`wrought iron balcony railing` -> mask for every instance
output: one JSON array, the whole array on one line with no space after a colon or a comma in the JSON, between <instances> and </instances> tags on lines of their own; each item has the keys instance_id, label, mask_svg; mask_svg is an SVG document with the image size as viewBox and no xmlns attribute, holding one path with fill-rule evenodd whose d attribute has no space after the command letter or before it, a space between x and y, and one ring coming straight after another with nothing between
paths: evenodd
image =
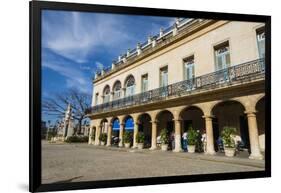
<instances>
[{"instance_id":1,"label":"wrought iron balcony railing","mask_svg":"<svg viewBox=\"0 0 281 193\"><path fill-rule=\"evenodd\" d=\"M181 96L186 95L212 87L217 87L225 85L231 85L237 83L240 81L253 80L264 76L265 70L264 59L258 59L256 60L233 66L211 73L196 77L192 79L186 80L155 89L149 91L134 95L119 99L106 103L94 106L90 109L88 109L87 113L95 113L104 112L126 107L143 104L164 100L174 96Z\"/></svg>"}]
</instances>

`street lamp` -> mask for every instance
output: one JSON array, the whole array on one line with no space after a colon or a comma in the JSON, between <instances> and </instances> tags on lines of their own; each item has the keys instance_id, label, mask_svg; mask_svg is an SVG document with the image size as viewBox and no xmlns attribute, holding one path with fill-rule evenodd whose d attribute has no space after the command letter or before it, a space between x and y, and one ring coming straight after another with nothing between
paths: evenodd
<instances>
[{"instance_id":1,"label":"street lamp","mask_svg":"<svg viewBox=\"0 0 281 193\"><path fill-rule=\"evenodd\" d=\"M50 125L51 121L49 120L48 119L48 124L46 136L46 140L48 140L49 136Z\"/></svg>"}]
</instances>

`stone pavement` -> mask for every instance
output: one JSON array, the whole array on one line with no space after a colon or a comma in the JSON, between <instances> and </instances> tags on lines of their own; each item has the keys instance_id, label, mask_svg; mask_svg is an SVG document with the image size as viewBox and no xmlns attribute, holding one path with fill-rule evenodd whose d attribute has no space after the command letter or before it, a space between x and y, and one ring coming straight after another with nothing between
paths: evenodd
<instances>
[{"instance_id":1,"label":"stone pavement","mask_svg":"<svg viewBox=\"0 0 281 193\"><path fill-rule=\"evenodd\" d=\"M96 146L85 144L49 144L43 141L42 146L42 183L52 183L84 181L106 180L115 179L137 178L144 177L169 176L180 175L205 174L212 173L237 172L250 171L260 171L264 170L264 160L251 160L247 158L238 158L240 157L229 158L219 154L214 156L196 153L192 154L188 153L183 153L163 152L159 150L150 151L146 149L142 150L112 147Z\"/></svg>"}]
</instances>

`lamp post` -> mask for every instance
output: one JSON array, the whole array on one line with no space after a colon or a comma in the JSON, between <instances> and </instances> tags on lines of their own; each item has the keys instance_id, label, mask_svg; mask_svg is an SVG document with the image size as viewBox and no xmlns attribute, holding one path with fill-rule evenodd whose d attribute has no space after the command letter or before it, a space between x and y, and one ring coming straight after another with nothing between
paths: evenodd
<instances>
[{"instance_id":1,"label":"lamp post","mask_svg":"<svg viewBox=\"0 0 281 193\"><path fill-rule=\"evenodd\" d=\"M49 120L48 119L48 124L46 136L46 140L48 140L49 136L50 125L51 121Z\"/></svg>"}]
</instances>

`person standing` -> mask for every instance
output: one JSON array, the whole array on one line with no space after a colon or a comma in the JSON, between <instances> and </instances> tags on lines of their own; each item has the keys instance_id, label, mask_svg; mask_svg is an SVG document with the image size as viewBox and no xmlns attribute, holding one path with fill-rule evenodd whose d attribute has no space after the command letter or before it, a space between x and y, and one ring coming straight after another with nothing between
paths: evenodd
<instances>
[{"instance_id":1,"label":"person standing","mask_svg":"<svg viewBox=\"0 0 281 193\"><path fill-rule=\"evenodd\" d=\"M207 146L206 133L204 129L201 139L201 140L203 144L203 151L206 152L207 150Z\"/></svg>"},{"instance_id":2,"label":"person standing","mask_svg":"<svg viewBox=\"0 0 281 193\"><path fill-rule=\"evenodd\" d=\"M173 132L172 131L170 136L171 144L171 150L174 150L175 146L175 133Z\"/></svg>"},{"instance_id":3,"label":"person standing","mask_svg":"<svg viewBox=\"0 0 281 193\"><path fill-rule=\"evenodd\" d=\"M184 152L187 152L187 131L184 131L183 136L182 134L183 144L183 148Z\"/></svg>"}]
</instances>

